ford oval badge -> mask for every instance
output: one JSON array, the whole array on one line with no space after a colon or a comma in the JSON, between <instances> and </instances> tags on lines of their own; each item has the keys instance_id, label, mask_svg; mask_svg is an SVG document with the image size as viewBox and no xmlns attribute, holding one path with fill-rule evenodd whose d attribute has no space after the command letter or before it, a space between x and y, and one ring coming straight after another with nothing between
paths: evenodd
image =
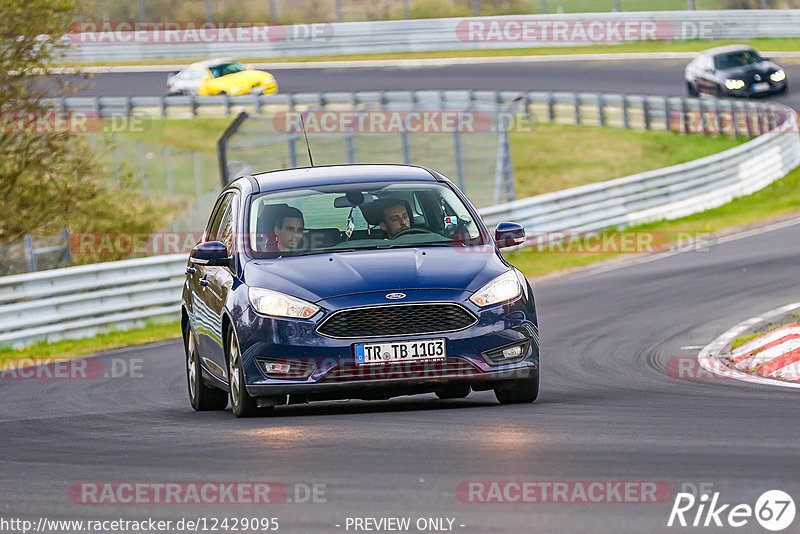
<instances>
[{"instance_id":1,"label":"ford oval badge","mask_svg":"<svg viewBox=\"0 0 800 534\"><path fill-rule=\"evenodd\" d=\"M386 295L387 300L388 299L396 300L398 299L402 299L406 297L406 294L402 293L390 293Z\"/></svg>"}]
</instances>

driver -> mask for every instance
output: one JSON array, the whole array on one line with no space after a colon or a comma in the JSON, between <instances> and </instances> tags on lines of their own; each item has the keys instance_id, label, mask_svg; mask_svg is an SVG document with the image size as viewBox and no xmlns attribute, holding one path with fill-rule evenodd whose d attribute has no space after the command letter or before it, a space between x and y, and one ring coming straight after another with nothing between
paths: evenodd
<instances>
[{"instance_id":1,"label":"driver","mask_svg":"<svg viewBox=\"0 0 800 534\"><path fill-rule=\"evenodd\" d=\"M383 218L380 224L380 228L387 233L389 239L393 238L398 234L410 228L410 217L405 203L399 200L390 200L383 208Z\"/></svg>"}]
</instances>

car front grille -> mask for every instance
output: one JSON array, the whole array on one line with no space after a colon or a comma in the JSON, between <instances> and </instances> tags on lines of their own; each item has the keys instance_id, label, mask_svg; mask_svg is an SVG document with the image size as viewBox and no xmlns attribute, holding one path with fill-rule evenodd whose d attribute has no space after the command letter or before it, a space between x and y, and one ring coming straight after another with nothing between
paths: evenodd
<instances>
[{"instance_id":1,"label":"car front grille","mask_svg":"<svg viewBox=\"0 0 800 534\"><path fill-rule=\"evenodd\" d=\"M321 381L326 382L344 382L366 380L406 379L457 378L469 378L477 375L482 372L469 362L460 358L446 358L439 360L411 361L373 365L359 365L352 363L347 363L333 369L324 376Z\"/></svg>"},{"instance_id":2,"label":"car front grille","mask_svg":"<svg viewBox=\"0 0 800 534\"><path fill-rule=\"evenodd\" d=\"M334 313L317 328L319 334L336 338L360 338L426 334L450 332L464 329L478 322L475 316L462 306L452 303L440 303L436 304L421 304L387 305L343 310Z\"/></svg>"}]
</instances>

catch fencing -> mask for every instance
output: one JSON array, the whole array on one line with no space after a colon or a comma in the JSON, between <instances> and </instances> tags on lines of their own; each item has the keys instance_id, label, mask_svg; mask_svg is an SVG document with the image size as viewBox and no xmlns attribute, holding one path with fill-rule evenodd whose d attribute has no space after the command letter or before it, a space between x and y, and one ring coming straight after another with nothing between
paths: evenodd
<instances>
[{"instance_id":1,"label":"catch fencing","mask_svg":"<svg viewBox=\"0 0 800 534\"><path fill-rule=\"evenodd\" d=\"M759 190L800 165L800 139L796 112L779 104L618 95L593 95L554 93L496 93L496 102L518 105L506 126L516 117L533 114L557 122L620 126L639 129L659 129L710 134L758 135L755 139L724 152L683 164L480 209L481 216L490 227L503 220L516 220L524 225L529 238L551 231L576 232L622 227L656 220L677 218L724 204L732 199ZM176 254L48 271L0 278L0 345L23 346L37 340L85 336L112 325L123 327L152 318L169 317L177 319L186 254Z\"/></svg>"}]
</instances>

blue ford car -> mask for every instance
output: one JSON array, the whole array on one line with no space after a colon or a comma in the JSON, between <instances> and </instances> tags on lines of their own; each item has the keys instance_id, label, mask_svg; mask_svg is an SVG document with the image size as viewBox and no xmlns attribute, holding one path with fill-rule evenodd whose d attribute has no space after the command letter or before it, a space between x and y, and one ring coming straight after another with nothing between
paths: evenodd
<instances>
[{"instance_id":1,"label":"blue ford car","mask_svg":"<svg viewBox=\"0 0 800 534\"><path fill-rule=\"evenodd\" d=\"M515 223L500 223L491 237L470 201L445 177L427 168L398 165L344 165L275 171L236 179L220 193L201 242L190 253L182 299L182 318L189 396L194 410L223 410L229 402L237 417L260 415L280 405L346 398L385 399L401 395L432 393L446 399L466 397L472 390L493 390L500 403L531 403L537 398L539 386L539 332L532 290L522 273L505 261L498 249L523 243L524 229Z\"/></svg>"}]
</instances>

